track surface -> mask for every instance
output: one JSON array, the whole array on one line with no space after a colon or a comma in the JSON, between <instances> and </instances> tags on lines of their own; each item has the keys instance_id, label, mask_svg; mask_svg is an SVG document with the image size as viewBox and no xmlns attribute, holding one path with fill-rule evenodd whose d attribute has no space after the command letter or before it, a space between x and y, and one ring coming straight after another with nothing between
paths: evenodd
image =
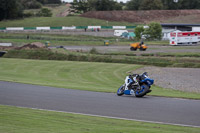
<instances>
[{"instance_id":1,"label":"track surface","mask_svg":"<svg viewBox=\"0 0 200 133\"><path fill-rule=\"evenodd\" d=\"M184 99L168 98L147 96L143 98L136 98L132 96L123 96L119 97L112 93L104 93L84 91L66 89L41 86L24 84L8 82L0 81L0 104L5 105L9 105L25 107L34 108L53 110L80 113L105 116L124 118L142 120L149 121L162 122L166 123L179 124L195 126L200 126L200 100L188 100Z\"/></svg>"}]
</instances>

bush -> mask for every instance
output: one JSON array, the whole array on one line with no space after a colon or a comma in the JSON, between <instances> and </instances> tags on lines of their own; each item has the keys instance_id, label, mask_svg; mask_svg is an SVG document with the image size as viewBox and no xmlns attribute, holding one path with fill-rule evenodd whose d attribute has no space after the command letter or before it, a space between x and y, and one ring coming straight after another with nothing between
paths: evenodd
<instances>
[{"instance_id":1,"label":"bush","mask_svg":"<svg viewBox=\"0 0 200 133\"><path fill-rule=\"evenodd\" d=\"M28 13L23 13L23 16L26 17L31 17L35 16L34 13L30 12L26 12Z\"/></svg>"},{"instance_id":2,"label":"bush","mask_svg":"<svg viewBox=\"0 0 200 133\"><path fill-rule=\"evenodd\" d=\"M149 28L145 29L144 34L149 35L149 38L153 40L160 40L162 36L162 26L159 24L161 23L153 22L149 24L148 23Z\"/></svg>"},{"instance_id":3,"label":"bush","mask_svg":"<svg viewBox=\"0 0 200 133\"><path fill-rule=\"evenodd\" d=\"M136 38L139 39L141 39L141 35L144 31L144 30L143 26L137 26L135 29Z\"/></svg>"},{"instance_id":4,"label":"bush","mask_svg":"<svg viewBox=\"0 0 200 133\"><path fill-rule=\"evenodd\" d=\"M89 52L91 54L98 54L98 50L97 52L96 48L92 48Z\"/></svg>"},{"instance_id":5,"label":"bush","mask_svg":"<svg viewBox=\"0 0 200 133\"><path fill-rule=\"evenodd\" d=\"M41 16L46 17L51 17L52 15L52 13L50 9L46 8L42 8L36 15L40 17L43 17Z\"/></svg>"}]
</instances>

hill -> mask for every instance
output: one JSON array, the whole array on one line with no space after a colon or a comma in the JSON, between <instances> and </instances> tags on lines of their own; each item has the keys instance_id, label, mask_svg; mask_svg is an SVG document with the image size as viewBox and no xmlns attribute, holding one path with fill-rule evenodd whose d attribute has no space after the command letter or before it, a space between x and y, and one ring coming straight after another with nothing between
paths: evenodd
<instances>
[{"instance_id":1,"label":"hill","mask_svg":"<svg viewBox=\"0 0 200 133\"><path fill-rule=\"evenodd\" d=\"M200 10L147 10L143 11L92 11L85 13L81 15L83 17L101 19L111 21L124 21L134 23L147 23L153 21L164 23L189 23L193 24L200 23Z\"/></svg>"}]
</instances>

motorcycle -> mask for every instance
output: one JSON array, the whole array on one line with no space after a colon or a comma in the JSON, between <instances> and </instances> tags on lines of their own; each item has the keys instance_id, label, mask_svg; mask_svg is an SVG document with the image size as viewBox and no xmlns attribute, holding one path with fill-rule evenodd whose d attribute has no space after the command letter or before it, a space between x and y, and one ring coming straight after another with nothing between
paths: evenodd
<instances>
[{"instance_id":1,"label":"motorcycle","mask_svg":"<svg viewBox=\"0 0 200 133\"><path fill-rule=\"evenodd\" d=\"M150 87L151 89L151 85L153 85L154 81L154 80L149 78L147 72L145 72L141 75L137 74L130 75L125 77L125 83L121 86L120 87L117 91L117 95L120 96L125 95L123 94L128 95L133 95L137 97L142 97L146 95L146 94L151 92Z\"/></svg>"}]
</instances>

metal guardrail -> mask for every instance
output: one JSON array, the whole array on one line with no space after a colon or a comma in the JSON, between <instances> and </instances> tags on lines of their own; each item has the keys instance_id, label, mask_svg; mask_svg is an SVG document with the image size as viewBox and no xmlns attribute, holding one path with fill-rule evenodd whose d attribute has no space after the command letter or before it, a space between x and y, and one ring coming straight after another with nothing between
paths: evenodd
<instances>
[{"instance_id":1,"label":"metal guardrail","mask_svg":"<svg viewBox=\"0 0 200 133\"><path fill-rule=\"evenodd\" d=\"M29 30L67 30L82 29L133 29L137 27L135 26L75 26L67 27L64 26L60 27L0 27L0 30L16 31Z\"/></svg>"}]
</instances>

